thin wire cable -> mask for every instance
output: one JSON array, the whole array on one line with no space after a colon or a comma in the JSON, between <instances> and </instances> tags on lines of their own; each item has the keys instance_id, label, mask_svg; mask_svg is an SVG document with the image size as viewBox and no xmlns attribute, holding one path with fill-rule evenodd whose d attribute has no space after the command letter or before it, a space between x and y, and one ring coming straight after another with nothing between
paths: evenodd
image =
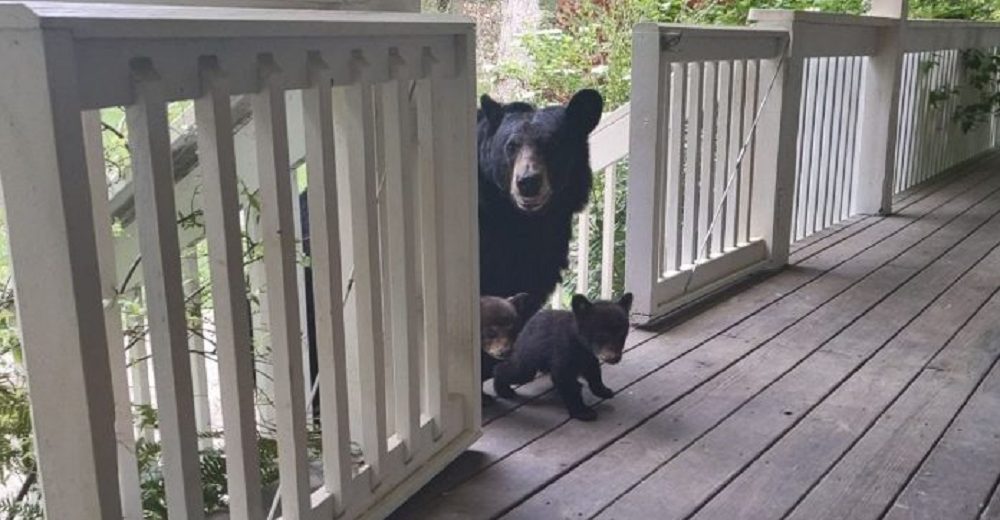
<instances>
[{"instance_id":1,"label":"thin wire cable","mask_svg":"<svg viewBox=\"0 0 1000 520\"><path fill-rule=\"evenodd\" d=\"M791 40L786 39L782 48L778 65L761 102L757 109L755 116L744 142L737 156L736 161L730 174L724 191L700 246L688 277L685 282L683 293L687 294L700 261L707 258L707 250L718 220L725 205L726 200L730 196L732 186L739 171L746 153L754 137L765 107L787 59L787 54Z\"/></svg>"}]
</instances>

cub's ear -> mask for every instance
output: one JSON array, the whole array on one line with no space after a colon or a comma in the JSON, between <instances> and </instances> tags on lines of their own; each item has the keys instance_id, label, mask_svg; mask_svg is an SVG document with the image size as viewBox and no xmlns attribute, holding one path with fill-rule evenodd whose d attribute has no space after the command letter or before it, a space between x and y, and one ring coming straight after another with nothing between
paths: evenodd
<instances>
[{"instance_id":1,"label":"cub's ear","mask_svg":"<svg viewBox=\"0 0 1000 520\"><path fill-rule=\"evenodd\" d=\"M626 293L618 300L617 304L624 309L626 313L630 312L631 307L633 302L633 297L632 293Z\"/></svg>"},{"instance_id":2,"label":"cub's ear","mask_svg":"<svg viewBox=\"0 0 1000 520\"><path fill-rule=\"evenodd\" d=\"M577 294L573 296L571 303L571 307L574 314L579 317L587 315L594 305L584 296L580 294Z\"/></svg>"},{"instance_id":3,"label":"cub's ear","mask_svg":"<svg viewBox=\"0 0 1000 520\"><path fill-rule=\"evenodd\" d=\"M504 115L503 106L486 94L483 94L480 99L481 110L488 122L491 133L496 131L499 127L503 119Z\"/></svg>"},{"instance_id":4,"label":"cub's ear","mask_svg":"<svg viewBox=\"0 0 1000 520\"><path fill-rule=\"evenodd\" d=\"M518 315L521 319L526 319L531 306L532 300L531 296L527 293L520 293L507 299L512 304L516 310Z\"/></svg>"},{"instance_id":5,"label":"cub's ear","mask_svg":"<svg viewBox=\"0 0 1000 520\"><path fill-rule=\"evenodd\" d=\"M594 129L600 121L603 110L603 98L597 91L590 89L584 89L576 93L569 102L566 109L566 113L569 123L573 129L578 131L585 135L589 135Z\"/></svg>"}]
</instances>

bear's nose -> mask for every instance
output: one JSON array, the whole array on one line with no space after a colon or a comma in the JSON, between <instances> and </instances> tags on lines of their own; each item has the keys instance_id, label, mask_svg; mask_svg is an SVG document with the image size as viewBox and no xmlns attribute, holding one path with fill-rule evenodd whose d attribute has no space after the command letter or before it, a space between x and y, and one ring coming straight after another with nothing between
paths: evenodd
<instances>
[{"instance_id":1,"label":"bear's nose","mask_svg":"<svg viewBox=\"0 0 1000 520\"><path fill-rule=\"evenodd\" d=\"M518 190L523 197L533 197L538 195L541 189L543 181L543 178L541 174L536 172L530 172L518 179L517 184Z\"/></svg>"}]
</instances>

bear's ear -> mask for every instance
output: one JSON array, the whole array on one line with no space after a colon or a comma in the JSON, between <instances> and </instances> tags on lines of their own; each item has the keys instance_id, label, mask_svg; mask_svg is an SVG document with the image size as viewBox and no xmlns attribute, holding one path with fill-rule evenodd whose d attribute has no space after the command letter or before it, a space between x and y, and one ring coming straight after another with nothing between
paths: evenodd
<instances>
[{"instance_id":1,"label":"bear's ear","mask_svg":"<svg viewBox=\"0 0 1000 520\"><path fill-rule=\"evenodd\" d=\"M527 293L520 293L507 299L514 307L518 315L522 320L528 317L527 314L531 305L531 296Z\"/></svg>"},{"instance_id":2,"label":"bear's ear","mask_svg":"<svg viewBox=\"0 0 1000 520\"><path fill-rule=\"evenodd\" d=\"M600 121L603 110L603 98L597 91L590 89L584 89L576 93L569 102L566 109L566 114L571 128L580 132L584 135L589 135L594 129Z\"/></svg>"},{"instance_id":3,"label":"bear's ear","mask_svg":"<svg viewBox=\"0 0 1000 520\"><path fill-rule=\"evenodd\" d=\"M489 124L490 132L494 132L500 125L504 116L503 106L486 94L483 94L480 99L481 109Z\"/></svg>"},{"instance_id":4,"label":"bear's ear","mask_svg":"<svg viewBox=\"0 0 1000 520\"><path fill-rule=\"evenodd\" d=\"M593 304L584 296L580 294L577 294L573 296L571 303L571 307L574 314L578 317L586 316L593 307Z\"/></svg>"},{"instance_id":5,"label":"bear's ear","mask_svg":"<svg viewBox=\"0 0 1000 520\"><path fill-rule=\"evenodd\" d=\"M624 309L626 313L629 313L633 302L633 297L632 293L626 293L618 300L617 304Z\"/></svg>"}]
</instances>

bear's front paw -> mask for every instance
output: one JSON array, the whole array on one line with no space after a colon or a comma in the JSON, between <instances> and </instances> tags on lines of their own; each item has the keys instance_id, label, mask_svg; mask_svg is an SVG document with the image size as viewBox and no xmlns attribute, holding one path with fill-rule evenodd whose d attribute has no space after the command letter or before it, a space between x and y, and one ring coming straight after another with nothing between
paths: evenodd
<instances>
[{"instance_id":1,"label":"bear's front paw","mask_svg":"<svg viewBox=\"0 0 1000 520\"><path fill-rule=\"evenodd\" d=\"M481 403L483 407L493 404L494 400L494 398L488 394L482 392L481 397Z\"/></svg>"},{"instance_id":2,"label":"bear's front paw","mask_svg":"<svg viewBox=\"0 0 1000 520\"><path fill-rule=\"evenodd\" d=\"M515 398L517 394L509 385L497 383L496 379L494 379L494 390L497 396L502 398L509 399Z\"/></svg>"},{"instance_id":3,"label":"bear's front paw","mask_svg":"<svg viewBox=\"0 0 1000 520\"><path fill-rule=\"evenodd\" d=\"M585 407L575 410L570 410L570 415L571 417L579 420L588 422L593 421L597 418L597 413L592 408Z\"/></svg>"},{"instance_id":4,"label":"bear's front paw","mask_svg":"<svg viewBox=\"0 0 1000 520\"><path fill-rule=\"evenodd\" d=\"M598 387L591 387L591 391L594 395L603 399L609 399L613 398L615 394L613 390L605 386Z\"/></svg>"}]
</instances>

